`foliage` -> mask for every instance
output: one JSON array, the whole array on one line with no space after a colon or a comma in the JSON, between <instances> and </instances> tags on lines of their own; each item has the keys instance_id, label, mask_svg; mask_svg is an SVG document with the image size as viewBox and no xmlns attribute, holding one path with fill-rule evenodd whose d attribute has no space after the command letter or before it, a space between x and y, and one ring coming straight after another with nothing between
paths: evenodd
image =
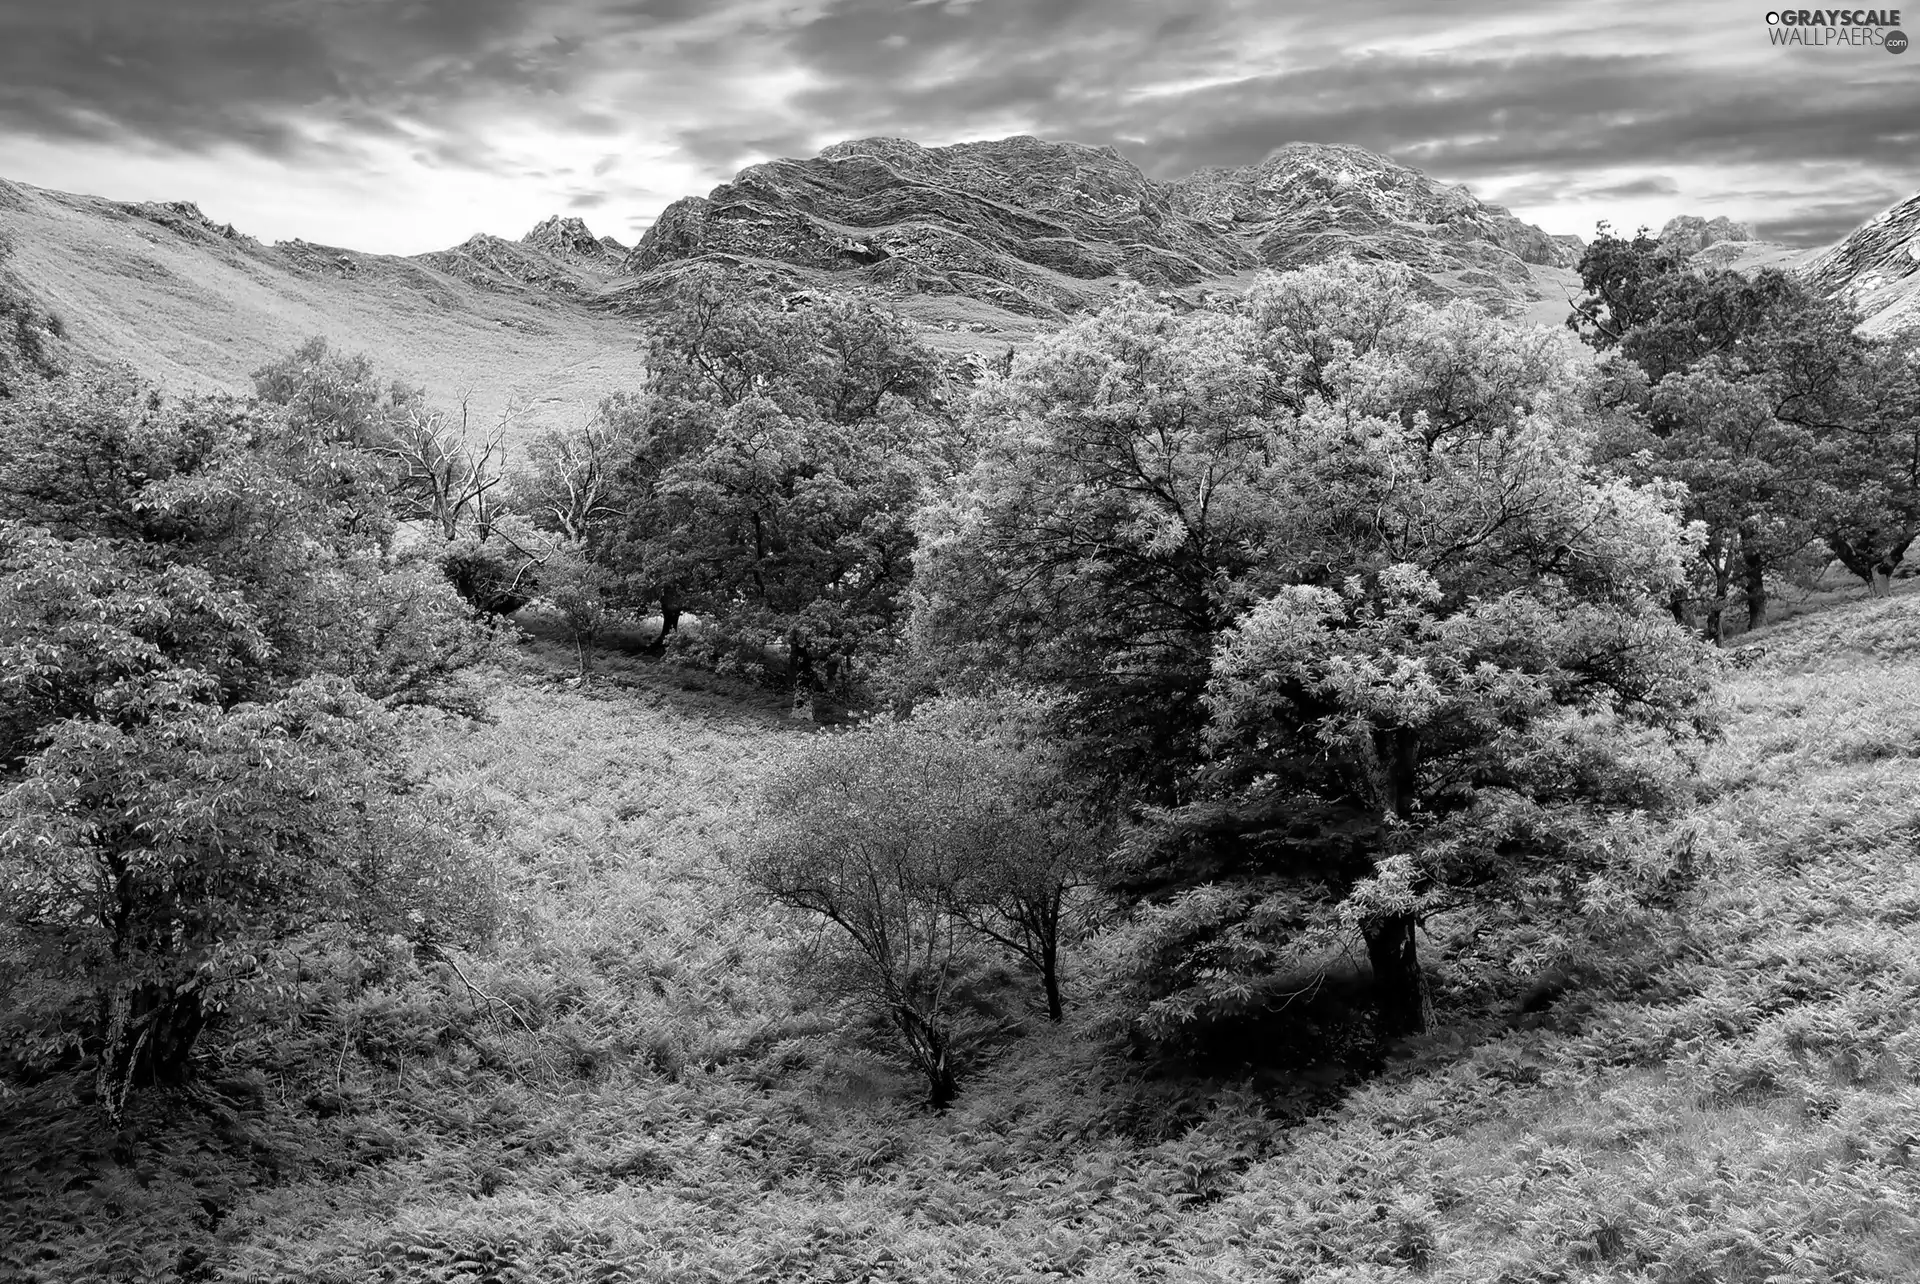
<instances>
[{"instance_id":1,"label":"foliage","mask_svg":"<svg viewBox=\"0 0 1920 1284\"><path fill-rule=\"evenodd\" d=\"M430 839L396 807L399 786L381 740L389 735L374 707L345 683L314 680L268 703L220 707L163 686L147 692L134 725L74 719L56 726L27 766L0 794L0 868L7 870L3 915L7 961L37 979L9 1005L10 1055L28 1069L58 1062L70 1048L82 1049L96 1066L98 1099L117 1114L130 1086L181 1080L200 1032L236 986L257 981L275 944L322 921L345 921L381 934L406 930L421 905L385 901Z\"/></svg>"},{"instance_id":2,"label":"foliage","mask_svg":"<svg viewBox=\"0 0 1920 1284\"><path fill-rule=\"evenodd\" d=\"M799 1008L767 923L711 853L748 832L730 797L812 743L738 694L683 690L663 665L611 660L597 694L555 683L572 657L528 658L497 678L495 726L422 713L422 765L518 877L522 925L485 956L451 953L476 994L450 966L319 937L301 946L299 980L256 1036L224 1053L218 1095L177 1102L128 1141L37 1096L0 1104L0 1147L27 1160L0 1167L0 1273L35 1278L278 1279L785 1280L808 1274L882 1280L1479 1280L1904 1280L1920 1248L1915 1202L1914 873L1907 806L1916 781L1912 599L1903 595L1782 625L1782 657L1732 674L1726 739L1709 746L1690 874L1664 909L1589 931L1540 935L1529 969L1570 951L1589 965L1543 1012L1516 1013L1529 974L1507 975L1492 944L1461 935L1432 969L1437 998L1454 1017L1363 1084L1150 1078L1075 1017L1010 1045L939 1115L917 1109L918 1085L838 1045L832 1015ZM1652 882L1675 874L1665 831L1635 856ZM1091 998L1104 986L1091 956L1078 964Z\"/></svg>"},{"instance_id":3,"label":"foliage","mask_svg":"<svg viewBox=\"0 0 1920 1284\"><path fill-rule=\"evenodd\" d=\"M1871 584L1881 584L1904 556L1913 524L1911 486L1900 479L1911 473L1912 399L1907 362L1856 335L1858 318L1846 303L1820 297L1797 278L1770 268L1751 274L1692 269L1643 233L1630 242L1604 235L1586 250L1580 269L1587 289L1573 320L1591 344L1628 362L1645 377L1639 390L1624 381L1626 408L1642 422L1641 431L1613 443L1624 474L1682 480L1688 485L1688 516L1706 529L1693 595L1704 602L1707 636L1721 641L1733 585L1740 585L1750 628L1766 622L1771 579L1785 573L1816 540Z\"/></svg>"},{"instance_id":4,"label":"foliage","mask_svg":"<svg viewBox=\"0 0 1920 1284\"><path fill-rule=\"evenodd\" d=\"M832 293L789 298L709 272L688 279L652 339L647 396L610 401L603 409L604 430L623 443L604 452L618 470L603 508L619 515L593 554L622 579L635 604L661 598L669 629L682 604L737 638L784 647L791 679L804 690L845 688L855 663L887 648L900 611L914 540L908 520L925 480L942 466L947 448L936 411L937 374L931 355L898 317L864 299ZM573 501L554 502L585 461L597 458L591 430L576 446L544 455L544 480L534 486L557 523Z\"/></svg>"},{"instance_id":5,"label":"foliage","mask_svg":"<svg viewBox=\"0 0 1920 1284\"><path fill-rule=\"evenodd\" d=\"M156 687L183 687L219 702L232 702L257 690L267 652L265 640L237 595L221 592L200 568L173 566L102 539L59 540L42 528L0 521L0 598L7 606L0 620L0 773L19 768L51 728L69 719L110 722L139 720L144 702Z\"/></svg>"},{"instance_id":6,"label":"foliage","mask_svg":"<svg viewBox=\"0 0 1920 1284\"><path fill-rule=\"evenodd\" d=\"M1240 320L1202 311L1181 316L1135 293L1030 348L1016 360L1010 378L986 381L969 410L982 453L951 493L921 511L911 627L917 652L940 685L1019 680L1070 692L1080 724L1099 727L1097 767L1125 789L1175 790L1180 766L1196 754L1207 649L1249 600L1246 582L1263 560L1265 533L1256 489L1265 466L1260 374L1247 358L1248 327Z\"/></svg>"},{"instance_id":7,"label":"foliage","mask_svg":"<svg viewBox=\"0 0 1920 1284\"><path fill-rule=\"evenodd\" d=\"M321 414L321 385L351 391L363 368L302 382L278 409L213 397L171 402L113 380L48 380L5 404L0 495L23 520L0 523L0 692L0 925L7 965L26 979L4 1010L7 1064L29 1077L90 1067L93 1100L118 1118L131 1088L187 1079L201 1038L237 985L259 983L283 942L325 922L432 947L445 925L461 941L484 935L486 913L444 912L436 900L480 906L474 875L428 814L408 804L386 710L418 702L463 703L451 682L489 648L449 588L428 569L393 562L380 468L361 448L370 424L367 397Z\"/></svg>"},{"instance_id":8,"label":"foliage","mask_svg":"<svg viewBox=\"0 0 1920 1284\"><path fill-rule=\"evenodd\" d=\"M942 1108L953 1099L962 1065L981 1033L967 1021L969 992L982 982L981 962L956 906L964 887L1000 844L1017 840L1008 804L978 746L941 733L934 721L872 721L847 732L817 736L806 753L764 788L753 840L741 857L744 876L774 902L821 918L830 928L807 969L826 993L843 996L891 1027L907 1063L926 1079L932 1104Z\"/></svg>"},{"instance_id":9,"label":"foliage","mask_svg":"<svg viewBox=\"0 0 1920 1284\"><path fill-rule=\"evenodd\" d=\"M23 385L35 379L57 375L63 368L58 342L65 336L65 325L59 316L44 309L7 265L16 248L10 234L0 229L0 400L16 394Z\"/></svg>"},{"instance_id":10,"label":"foliage","mask_svg":"<svg viewBox=\"0 0 1920 1284\"><path fill-rule=\"evenodd\" d=\"M0 406L0 497L15 520L44 528L62 539L116 540L139 563L197 569L215 590L242 598L265 644L259 663L278 680L295 680L320 672L346 673L375 698L403 701L450 699L458 672L484 654L488 641L453 593L392 558L386 549L393 527L378 461L353 444L366 427L344 427L297 400L281 411L217 396L171 401L112 378L51 380Z\"/></svg>"},{"instance_id":11,"label":"foliage","mask_svg":"<svg viewBox=\"0 0 1920 1284\"><path fill-rule=\"evenodd\" d=\"M1671 795L1675 769L1658 765L1661 733L1689 725L1708 673L1682 636L1648 613L1678 578L1687 547L1670 486L1633 486L1596 469L1586 368L1555 335L1513 329L1463 303L1436 310L1417 303L1404 272L1349 263L1265 278L1237 315L1177 314L1138 295L1042 343L974 403L990 426L980 461L950 501L926 515L915 641L967 668L1045 682L1073 696L1072 714L1148 801L1171 805L1138 837L1128 883L1136 895L1198 888L1143 951L1138 972L1147 1030L1171 1038L1187 1025L1257 1012L1287 975L1285 940L1326 949L1335 925L1366 938L1386 1033L1423 1029L1425 1000L1412 934L1428 916L1478 888L1503 896L1535 861L1550 869L1578 845L1551 817L1561 805L1634 809Z\"/></svg>"}]
</instances>

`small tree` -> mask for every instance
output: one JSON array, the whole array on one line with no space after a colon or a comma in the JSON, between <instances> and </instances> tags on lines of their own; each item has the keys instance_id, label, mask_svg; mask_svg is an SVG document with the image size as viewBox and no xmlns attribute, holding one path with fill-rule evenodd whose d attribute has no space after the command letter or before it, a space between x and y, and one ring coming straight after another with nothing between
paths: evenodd
<instances>
[{"instance_id":1,"label":"small tree","mask_svg":"<svg viewBox=\"0 0 1920 1284\"><path fill-rule=\"evenodd\" d=\"M944 467L947 431L938 406L937 363L903 320L866 298L824 292L790 297L710 271L688 279L659 323L650 352L648 394L608 408L623 423L631 447L611 501L622 513L622 532L599 554L626 584L631 601L660 599L667 632L683 605L742 641L784 648L793 685L810 692L846 686L858 661L888 648L902 609L914 538L909 519L928 477Z\"/></svg>"},{"instance_id":2,"label":"small tree","mask_svg":"<svg viewBox=\"0 0 1920 1284\"><path fill-rule=\"evenodd\" d=\"M313 923L349 916L359 845L352 840L392 788L381 772L383 721L372 706L343 683L315 681L269 703L223 709L203 700L190 673L147 682L137 697L143 715L130 726L74 719L57 725L20 775L0 790L0 943L10 964L74 987L73 1000L90 996L91 1019L78 1023L77 1042L94 1057L102 1102L114 1110L129 1086L180 1081L213 1009L217 957L262 950ZM75 1027L71 1015L8 1011L14 1048L42 1056L58 1047L32 1046L36 1031Z\"/></svg>"},{"instance_id":3,"label":"small tree","mask_svg":"<svg viewBox=\"0 0 1920 1284\"><path fill-rule=\"evenodd\" d=\"M470 422L469 399L462 397L457 418L422 406L410 406L393 426L390 437L380 450L394 463L397 473L396 492L402 516L430 522L448 542L471 530L484 535L490 519L490 493L500 484L506 432L514 416L510 408L491 429L480 431Z\"/></svg>"},{"instance_id":4,"label":"small tree","mask_svg":"<svg viewBox=\"0 0 1920 1284\"><path fill-rule=\"evenodd\" d=\"M833 929L818 974L827 992L856 1001L891 1024L909 1063L927 1079L931 1102L943 1106L956 1091L958 1061L968 1050L966 993L980 973L979 938L998 945L1034 970L1050 1020L1064 1016L1061 949L1090 919L1089 888L1109 830L1061 773L1062 758L1043 735L1045 703L1027 696L991 700L940 701L920 707L909 719L877 721L815 738L799 764L782 775L760 800L764 823L744 862L747 877L775 902L822 917Z\"/></svg>"},{"instance_id":5,"label":"small tree","mask_svg":"<svg viewBox=\"0 0 1920 1284\"><path fill-rule=\"evenodd\" d=\"M965 927L952 908L971 852L972 805L987 803L972 783L946 770L952 757L936 742L894 724L871 724L848 733L823 735L762 794L760 826L743 865L747 878L775 902L825 919L833 930L822 944L815 979L826 992L852 1001L892 1026L905 1059L927 1082L930 1103L942 1108L955 1096L962 1039L959 992L976 969Z\"/></svg>"},{"instance_id":6,"label":"small tree","mask_svg":"<svg viewBox=\"0 0 1920 1284\"><path fill-rule=\"evenodd\" d=\"M1057 703L1031 694L1001 692L983 698L937 700L914 709L911 724L918 732L945 740L952 756L948 770L977 777L981 795L974 826L976 848L952 893L954 912L978 935L1001 946L1037 976L1049 1020L1065 1018L1061 950L1091 925L1104 900L1096 890L1116 827L1071 769L1068 755L1049 737Z\"/></svg>"}]
</instances>

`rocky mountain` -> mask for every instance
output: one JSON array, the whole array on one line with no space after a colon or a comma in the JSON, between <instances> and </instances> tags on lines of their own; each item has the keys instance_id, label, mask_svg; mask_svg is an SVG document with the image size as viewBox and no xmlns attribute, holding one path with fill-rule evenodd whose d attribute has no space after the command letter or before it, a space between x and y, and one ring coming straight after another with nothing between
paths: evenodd
<instances>
[{"instance_id":1,"label":"rocky mountain","mask_svg":"<svg viewBox=\"0 0 1920 1284\"><path fill-rule=\"evenodd\" d=\"M1865 319L1864 330L1871 335L1920 330L1920 192L1888 208L1835 245L1809 259L1801 270L1821 289L1850 297Z\"/></svg>"},{"instance_id":2,"label":"rocky mountain","mask_svg":"<svg viewBox=\"0 0 1920 1284\"><path fill-rule=\"evenodd\" d=\"M573 217L552 216L543 221L521 238L521 244L559 261L592 265L601 269L618 266L625 256L627 250L613 237L595 238L583 220Z\"/></svg>"},{"instance_id":3,"label":"rocky mountain","mask_svg":"<svg viewBox=\"0 0 1920 1284\"><path fill-rule=\"evenodd\" d=\"M1749 225L1720 217L1708 220L1693 216L1674 217L1661 229L1659 240L1678 245L1696 266L1751 271L1771 267L1802 275L1822 293L1847 296L1861 312L1864 333L1881 336L1920 330L1920 193L1890 207L1832 246L1810 249L1760 239Z\"/></svg>"},{"instance_id":4,"label":"rocky mountain","mask_svg":"<svg viewBox=\"0 0 1920 1284\"><path fill-rule=\"evenodd\" d=\"M835 144L815 158L779 160L749 167L705 196L670 204L626 259L638 298L691 262L747 263L799 283L836 282L965 299L1023 317L1052 321L1098 302L1126 278L1191 299L1262 267L1289 268L1350 253L1408 263L1442 296L1468 296L1513 316L1546 301L1563 306L1562 273L1578 259L1578 242L1549 236L1494 205L1358 148L1313 144L1288 145L1253 167L1204 170L1172 183L1153 180L1114 150L1021 137L932 148L886 137Z\"/></svg>"},{"instance_id":5,"label":"rocky mountain","mask_svg":"<svg viewBox=\"0 0 1920 1284\"><path fill-rule=\"evenodd\" d=\"M1710 220L1692 215L1681 215L1670 219L1659 232L1658 239L1665 245L1673 245L1690 255L1696 254L1715 244L1729 242L1752 242L1758 239L1750 225L1720 215Z\"/></svg>"},{"instance_id":6,"label":"rocky mountain","mask_svg":"<svg viewBox=\"0 0 1920 1284\"><path fill-rule=\"evenodd\" d=\"M1280 149L1259 164L1235 169L1207 168L1171 184L1176 209L1201 221L1248 253L1259 266L1286 269L1345 255L1398 260L1420 272L1442 293L1472 297L1501 310L1514 311L1519 300L1533 301L1531 267L1570 269L1579 260L1579 238L1554 238L1498 206L1479 201L1465 188L1440 184L1418 172L1356 147L1296 143Z\"/></svg>"}]
</instances>

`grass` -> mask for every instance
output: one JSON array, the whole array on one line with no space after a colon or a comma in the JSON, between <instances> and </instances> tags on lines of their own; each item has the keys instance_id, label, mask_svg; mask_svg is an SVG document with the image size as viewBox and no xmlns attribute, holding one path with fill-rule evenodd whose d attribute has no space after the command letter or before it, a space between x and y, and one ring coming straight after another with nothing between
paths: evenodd
<instances>
[{"instance_id":1,"label":"grass","mask_svg":"<svg viewBox=\"0 0 1920 1284\"><path fill-rule=\"evenodd\" d=\"M513 405L522 409L515 436L583 423L605 394L639 385L645 338L636 322L565 300L485 289L403 258L330 252L352 265L349 270L320 270L269 246L191 235L130 213L105 200L0 183L0 230L12 231L18 246L13 266L37 298L63 317L75 349L85 358L130 365L163 389L251 391L250 373L317 333L346 352L367 352L381 376L425 387L436 404L452 410L467 393L475 424L489 427Z\"/></svg>"},{"instance_id":2,"label":"grass","mask_svg":"<svg viewBox=\"0 0 1920 1284\"><path fill-rule=\"evenodd\" d=\"M804 932L744 897L722 858L740 831L742 797L811 731L760 690L636 655L607 654L583 683L557 640L536 640L491 680L492 722L423 719L419 765L498 857L512 925L496 949L453 965L310 949L299 1010L224 1052L215 1081L144 1141L98 1137L70 1119L64 1153L0 1205L1 1279L557 1281L1541 1281L1784 1282L1920 1280L1920 864L1914 860L1920 744L1920 598L1904 595L1806 615L1766 631L1727 685L1730 725L1709 759L1691 829L1698 882L1668 917L1540 1014L1518 1015L1509 1002L1523 978L1501 978L1371 1081L1330 1100L1215 1081L1157 1079L1099 1039L1096 958L1073 960L1081 1014L1062 1031L1036 1024L937 1117L917 1107L914 1088L793 975L789 946ZM1467 994L1473 959L1436 959L1442 993Z\"/></svg>"}]
</instances>

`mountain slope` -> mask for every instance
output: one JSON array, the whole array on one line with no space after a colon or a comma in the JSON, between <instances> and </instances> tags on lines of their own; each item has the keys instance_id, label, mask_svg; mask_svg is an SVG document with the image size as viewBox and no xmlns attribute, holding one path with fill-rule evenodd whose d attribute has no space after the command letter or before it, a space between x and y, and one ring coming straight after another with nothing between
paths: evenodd
<instances>
[{"instance_id":1,"label":"mountain slope","mask_svg":"<svg viewBox=\"0 0 1920 1284\"><path fill-rule=\"evenodd\" d=\"M521 431L578 422L607 392L639 382L644 321L678 278L701 263L730 263L782 286L848 286L881 292L940 349L955 353L1016 345L1105 300L1128 279L1188 304L1245 287L1262 268L1286 269L1350 254L1407 263L1433 298L1470 297L1505 315L1558 326L1577 292L1578 238L1550 236L1501 208L1360 148L1289 144L1255 166L1203 170L1173 182L1152 180L1114 150L1019 137L933 148L884 137L839 143L815 157L753 165L708 194L673 202L632 250L594 234L578 219L551 218L516 242L489 235L408 259L295 242L264 245L182 203L131 205L0 182L0 230L17 244L13 267L30 293L62 316L81 357L128 364L166 387L247 388L249 372L315 334L374 357L379 368L488 424L518 406ZM1723 220L1679 219L1663 231L1698 247L1695 261L1733 267L1784 266L1858 299L1876 334L1920 325L1920 195L1821 253L1752 240L1750 228Z\"/></svg>"},{"instance_id":2,"label":"mountain slope","mask_svg":"<svg viewBox=\"0 0 1920 1284\"><path fill-rule=\"evenodd\" d=\"M1920 328L1920 192L1884 210L1858 230L1810 260L1803 269L1814 284L1827 292L1848 294L1861 312L1866 333L1884 335Z\"/></svg>"},{"instance_id":3,"label":"mountain slope","mask_svg":"<svg viewBox=\"0 0 1920 1284\"><path fill-rule=\"evenodd\" d=\"M488 238L417 259L365 254L295 241L268 247L208 220L188 203L132 206L0 182L0 231L11 232L16 248L12 266L31 292L64 319L74 349L87 359L125 363L168 389L247 390L251 371L317 333L347 351L366 351L383 375L426 387L435 400L450 407L466 394L474 421L489 424L516 405L524 408L525 426L570 424L610 391L639 381L641 332L631 321L583 306L602 286L613 251L598 264L558 261L534 247Z\"/></svg>"}]
</instances>

